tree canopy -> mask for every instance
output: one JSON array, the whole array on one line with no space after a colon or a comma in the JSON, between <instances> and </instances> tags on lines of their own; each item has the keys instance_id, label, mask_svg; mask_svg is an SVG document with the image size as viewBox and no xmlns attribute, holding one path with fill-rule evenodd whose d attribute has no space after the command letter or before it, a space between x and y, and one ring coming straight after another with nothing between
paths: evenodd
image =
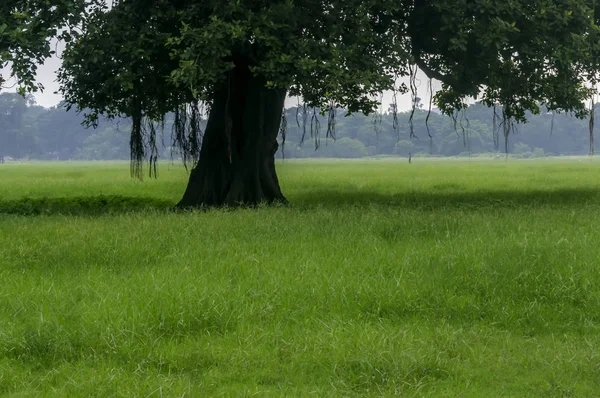
<instances>
[{"instance_id":1,"label":"tree canopy","mask_svg":"<svg viewBox=\"0 0 600 398\"><path fill-rule=\"evenodd\" d=\"M33 92L44 88L35 79L38 65L54 53L51 44L51 39L59 37L70 40L70 28L76 27L85 13L84 0L11 0L0 2L0 70L6 67L10 68L8 77L0 75L0 90L8 78L15 78L22 94L26 92ZM90 0L89 5L94 4Z\"/></svg>"},{"instance_id":2,"label":"tree canopy","mask_svg":"<svg viewBox=\"0 0 600 398\"><path fill-rule=\"evenodd\" d=\"M242 57L248 58L253 73L263 75L269 86L286 88L290 95L298 95L310 106L325 109L332 105L366 113L376 111L378 92L393 89L408 91L408 87L395 87L396 78L410 75L417 66L430 77L444 82L433 102L449 113L462 106L464 97L479 97L488 105L501 104L508 116L523 120L525 110L537 112L541 103L553 110L583 112L591 91L585 83L595 83L600 42L594 0L527 0L504 2L461 0L311 0L245 1L121 0L111 8L99 9L88 21L85 33L67 48L61 80L68 101L100 112L134 114L140 110L149 116L158 117L182 104L197 100L212 101L215 88ZM132 97L144 99L135 105Z\"/></svg>"}]
</instances>

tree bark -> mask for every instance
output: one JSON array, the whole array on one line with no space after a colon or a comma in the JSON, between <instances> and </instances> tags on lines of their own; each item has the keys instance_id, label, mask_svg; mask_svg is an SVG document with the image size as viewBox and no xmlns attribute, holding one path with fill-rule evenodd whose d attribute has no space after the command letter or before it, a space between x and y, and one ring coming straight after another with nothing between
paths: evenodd
<instances>
[{"instance_id":1,"label":"tree bark","mask_svg":"<svg viewBox=\"0 0 600 398\"><path fill-rule=\"evenodd\" d=\"M275 154L278 148L277 138L286 94L286 89L266 89L266 81L262 78L253 76L246 65L237 66L228 74L227 81L216 91L202 143L198 165L191 171L187 189L177 207L181 209L190 208L222 206L254 206L261 203L285 202L286 200L281 191L275 168Z\"/></svg>"}]
</instances>

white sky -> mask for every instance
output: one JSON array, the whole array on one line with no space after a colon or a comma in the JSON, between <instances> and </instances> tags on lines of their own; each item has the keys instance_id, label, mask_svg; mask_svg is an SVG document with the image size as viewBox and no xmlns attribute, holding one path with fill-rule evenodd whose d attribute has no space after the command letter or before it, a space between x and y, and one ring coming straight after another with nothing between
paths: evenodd
<instances>
[{"instance_id":1,"label":"white sky","mask_svg":"<svg viewBox=\"0 0 600 398\"><path fill-rule=\"evenodd\" d=\"M56 71L60 68L61 62L58 56L51 57L42 65L38 67L37 82L42 83L45 88L43 93L36 93L35 97L38 104L45 107L51 107L56 105L63 99L59 94L55 94L59 87L56 81ZM420 72L417 75L418 96L421 97L424 104L428 104L430 96L428 90L428 81L425 75ZM410 94L405 94L397 96L398 105L400 111L411 109L411 101ZM383 99L383 109L387 110L389 105L392 101L392 92L385 92ZM297 105L297 100L289 98L286 102L286 106L291 107ZM399 84L404 82L408 87L408 78L399 80ZM433 86L435 92L439 86L439 83L434 81ZM56 50L60 54L63 46L59 44ZM0 73L6 77L8 70L0 70ZM4 86L11 86L15 81L8 81ZM17 88L1 90L6 92L11 91Z\"/></svg>"}]
</instances>

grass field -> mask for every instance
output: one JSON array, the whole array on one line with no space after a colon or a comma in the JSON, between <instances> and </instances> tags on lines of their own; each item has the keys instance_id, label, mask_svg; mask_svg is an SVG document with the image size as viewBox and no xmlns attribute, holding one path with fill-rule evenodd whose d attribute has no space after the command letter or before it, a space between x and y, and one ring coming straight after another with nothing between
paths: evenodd
<instances>
[{"instance_id":1,"label":"grass field","mask_svg":"<svg viewBox=\"0 0 600 398\"><path fill-rule=\"evenodd\" d=\"M181 167L161 164L159 180L130 180L127 163L0 164L0 396L124 396L357 396L572 397L598 396L600 383L600 164L572 159L544 161L441 161L297 162L279 164L280 180L292 205L285 207L178 214L167 211L183 193L187 175Z\"/></svg>"}]
</instances>

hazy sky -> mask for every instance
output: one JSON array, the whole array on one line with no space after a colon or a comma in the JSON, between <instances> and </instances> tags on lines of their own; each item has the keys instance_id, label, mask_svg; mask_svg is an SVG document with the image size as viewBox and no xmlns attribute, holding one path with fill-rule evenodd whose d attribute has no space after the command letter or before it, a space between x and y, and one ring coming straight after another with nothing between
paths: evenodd
<instances>
[{"instance_id":1,"label":"hazy sky","mask_svg":"<svg viewBox=\"0 0 600 398\"><path fill-rule=\"evenodd\" d=\"M45 89L43 93L37 93L35 96L37 103L45 107L51 107L56 105L62 100L61 96L55 93L58 89L58 84L56 81L56 72L62 63L59 58L56 56L47 60L44 64L39 67L37 80L44 85ZM425 75L419 72L417 76L418 95L426 105L429 101L429 97L427 79ZM399 110L408 110L411 106L411 99L409 93L404 95L398 95L398 100ZM387 110L388 106L392 101L392 93L386 92L383 98L383 109ZM285 106L295 106L297 103L297 99L288 99ZM433 87L435 92L440 83L434 82ZM403 82L408 85L408 78L399 81L399 84ZM61 45L56 48L59 54L62 49ZM9 82L5 85L10 86L13 82ZM13 89L1 90L4 91L9 91ZM6 71L4 71L3 75L6 75Z\"/></svg>"}]
</instances>

